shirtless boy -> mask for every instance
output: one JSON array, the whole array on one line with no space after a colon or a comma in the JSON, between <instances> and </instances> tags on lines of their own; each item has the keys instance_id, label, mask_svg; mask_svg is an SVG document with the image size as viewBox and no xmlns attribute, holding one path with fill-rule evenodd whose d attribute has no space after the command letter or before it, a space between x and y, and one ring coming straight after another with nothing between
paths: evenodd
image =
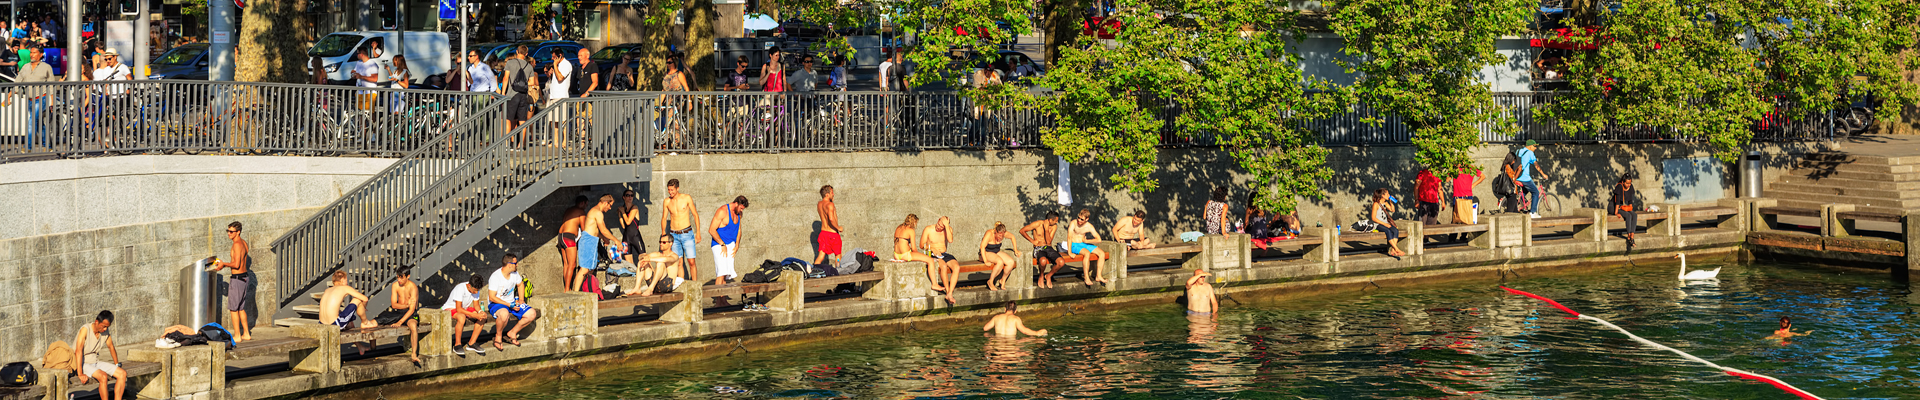
<instances>
[{"instance_id":1,"label":"shirtless boy","mask_svg":"<svg viewBox=\"0 0 1920 400\"><path fill-rule=\"evenodd\" d=\"M821 199L816 205L821 227L816 239L819 249L812 265L821 265L829 261L827 256L840 257L842 253L841 228L838 223L837 212L834 202L835 190L831 185L821 187Z\"/></svg>"},{"instance_id":2,"label":"shirtless boy","mask_svg":"<svg viewBox=\"0 0 1920 400\"><path fill-rule=\"evenodd\" d=\"M1187 313L1191 315L1210 315L1216 312L1218 308L1218 304L1214 289L1208 282L1212 275L1204 270L1195 269L1193 276L1186 281Z\"/></svg>"},{"instance_id":3,"label":"shirtless boy","mask_svg":"<svg viewBox=\"0 0 1920 400\"><path fill-rule=\"evenodd\" d=\"M1060 270L1060 260L1063 256L1059 249L1055 249L1054 241L1058 226L1059 214L1055 212L1049 211L1044 219L1031 222L1020 229L1019 234L1033 245L1036 267L1042 269L1043 273L1039 279L1038 286L1042 288L1053 288L1053 275Z\"/></svg>"},{"instance_id":4,"label":"shirtless boy","mask_svg":"<svg viewBox=\"0 0 1920 400\"><path fill-rule=\"evenodd\" d=\"M576 196L574 200L575 205L564 212L562 224L559 229L559 238L558 249L562 258L563 270L563 287L574 288L572 279L576 275L574 270L578 262L578 234L585 223L588 198L584 196Z\"/></svg>"},{"instance_id":5,"label":"shirtless boy","mask_svg":"<svg viewBox=\"0 0 1920 400\"><path fill-rule=\"evenodd\" d=\"M1077 218L1068 227L1067 238L1070 254L1085 255L1082 267L1084 272L1082 276L1084 285L1092 286L1095 281L1104 284L1109 283L1101 272L1105 267L1107 254L1096 246L1101 240L1094 225L1090 223L1090 211L1082 208L1077 214Z\"/></svg>"},{"instance_id":6,"label":"shirtless boy","mask_svg":"<svg viewBox=\"0 0 1920 400\"><path fill-rule=\"evenodd\" d=\"M1022 319L1015 314L1017 303L1009 301L1005 307L1005 312L996 315L983 327L983 331L991 331L993 336L1008 337L1016 337L1019 333L1031 336L1047 336L1047 329L1031 330L1025 326Z\"/></svg>"},{"instance_id":7,"label":"shirtless boy","mask_svg":"<svg viewBox=\"0 0 1920 400\"><path fill-rule=\"evenodd\" d=\"M935 223L924 229L920 245L922 250L930 257L940 261L942 267L937 269L939 273L934 277L936 286L948 288L948 296L951 303L951 292L957 289L956 283L959 269L959 264L956 257L947 252L947 245L953 242L953 231L950 225L950 220L946 217L940 217Z\"/></svg>"},{"instance_id":8,"label":"shirtless boy","mask_svg":"<svg viewBox=\"0 0 1920 400\"><path fill-rule=\"evenodd\" d=\"M350 286L348 275L343 271L335 271L331 281L332 286L325 290L320 301L320 321L330 324L341 330L356 328L370 328L377 327L376 323L362 317L368 297ZM364 354L366 347L357 345L360 353ZM352 323L357 319L362 321L357 325Z\"/></svg>"},{"instance_id":9,"label":"shirtless boy","mask_svg":"<svg viewBox=\"0 0 1920 400\"><path fill-rule=\"evenodd\" d=\"M397 278L390 288L392 294L390 308L375 317L374 321L380 325L389 326L399 326L404 324L409 330L410 338L409 355L413 363L418 364L422 361L418 358L418 287L411 279L411 267L402 266L398 269Z\"/></svg>"},{"instance_id":10,"label":"shirtless boy","mask_svg":"<svg viewBox=\"0 0 1920 400\"><path fill-rule=\"evenodd\" d=\"M933 283L933 290L947 292L945 298L950 304L955 302L948 288L940 285L939 272L935 269L944 264L940 260L930 257L924 253L915 250L913 239L915 235L918 219L917 215L909 214L901 225L897 226L893 234L894 245L891 256L895 260L906 262L921 262L926 264L928 274Z\"/></svg>"},{"instance_id":11,"label":"shirtless boy","mask_svg":"<svg viewBox=\"0 0 1920 400\"><path fill-rule=\"evenodd\" d=\"M597 268L601 243L611 243L617 248L621 245L606 227L605 214L613 207L613 195L602 195L599 199L584 215L585 220L577 240L579 250L576 257L579 263L578 268L569 271L574 274L569 281L576 284L575 288L581 292L597 293L601 288L583 287L586 281L585 277Z\"/></svg>"},{"instance_id":12,"label":"shirtless boy","mask_svg":"<svg viewBox=\"0 0 1920 400\"><path fill-rule=\"evenodd\" d=\"M686 279L698 282L698 275L694 263L697 256L695 252L699 233L694 227L693 222L698 214L693 200L690 196L680 192L678 179L670 179L666 185L667 197L663 202L661 221L668 221L666 234L672 238L672 252L682 258L683 275Z\"/></svg>"},{"instance_id":13,"label":"shirtless boy","mask_svg":"<svg viewBox=\"0 0 1920 400\"><path fill-rule=\"evenodd\" d=\"M250 259L248 255L250 244L240 237L243 226L239 221L233 221L226 228L227 236L232 242L230 253L230 261L215 261L213 266L208 268L208 272L216 272L222 269L231 269L226 304L234 323L240 329L234 339L238 342L251 341L251 323L246 311L252 304L254 274L250 273Z\"/></svg>"}]
</instances>

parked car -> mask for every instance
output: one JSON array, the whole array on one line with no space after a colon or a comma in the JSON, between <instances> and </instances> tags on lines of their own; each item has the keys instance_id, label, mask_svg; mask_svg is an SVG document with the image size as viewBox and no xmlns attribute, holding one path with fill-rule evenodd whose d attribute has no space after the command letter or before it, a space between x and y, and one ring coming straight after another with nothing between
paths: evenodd
<instances>
[{"instance_id":1,"label":"parked car","mask_svg":"<svg viewBox=\"0 0 1920 400\"><path fill-rule=\"evenodd\" d=\"M381 42L383 51L374 61L379 62L383 69L391 68L391 57L404 54L407 60L410 81L419 82L430 76L446 74L451 68L451 60L447 52L450 48L447 35L441 32L404 32L404 36L392 31L347 31L331 33L323 37L307 51L308 56L321 58L329 83L342 84L351 82L351 63L357 62L356 54L373 42ZM392 44L404 38L403 49L396 51L392 48Z\"/></svg>"},{"instance_id":2,"label":"parked car","mask_svg":"<svg viewBox=\"0 0 1920 400\"><path fill-rule=\"evenodd\" d=\"M489 42L469 45L467 51L477 51L481 56L481 61L490 64L496 62L494 55L503 48L510 52L515 42ZM460 57L464 59L465 55L463 53Z\"/></svg>"},{"instance_id":3,"label":"parked car","mask_svg":"<svg viewBox=\"0 0 1920 400\"><path fill-rule=\"evenodd\" d=\"M208 57L210 48L210 43L201 42L188 44L172 48L162 54L150 63L148 79L156 79L208 80L210 74Z\"/></svg>"}]
</instances>

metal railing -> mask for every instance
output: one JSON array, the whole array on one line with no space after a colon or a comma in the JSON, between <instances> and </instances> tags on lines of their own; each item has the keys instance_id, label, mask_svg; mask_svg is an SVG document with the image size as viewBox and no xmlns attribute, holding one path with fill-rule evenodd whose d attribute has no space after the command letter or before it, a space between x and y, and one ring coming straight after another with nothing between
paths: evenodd
<instances>
[{"instance_id":1,"label":"metal railing","mask_svg":"<svg viewBox=\"0 0 1920 400\"><path fill-rule=\"evenodd\" d=\"M0 84L0 156L6 160L91 155L185 153L400 156L418 147L421 142L439 136L458 120L503 98L497 94L485 93L231 82L141 81Z\"/></svg>"},{"instance_id":2,"label":"metal railing","mask_svg":"<svg viewBox=\"0 0 1920 400\"><path fill-rule=\"evenodd\" d=\"M654 107L659 116L651 123L661 151L716 151L916 150L921 149L1026 147L1039 145L1040 128L1051 125L1051 120L1038 110L1010 108L990 111L955 93L815 92L811 94L750 92L656 92L660 99Z\"/></svg>"},{"instance_id":3,"label":"metal railing","mask_svg":"<svg viewBox=\"0 0 1920 400\"><path fill-rule=\"evenodd\" d=\"M653 154L650 124L654 96L648 95L597 94L589 99L569 99L550 105L513 130L507 131L504 106L497 104L485 109L486 116L467 120L447 134L412 153L272 243L278 260L281 306L286 306L326 279L334 271L346 268L355 286L371 295L379 292L394 278L395 266L416 264L448 243L450 239L483 222L488 215L550 173L566 168L646 162ZM420 276L430 275L441 266L421 264Z\"/></svg>"}]
</instances>

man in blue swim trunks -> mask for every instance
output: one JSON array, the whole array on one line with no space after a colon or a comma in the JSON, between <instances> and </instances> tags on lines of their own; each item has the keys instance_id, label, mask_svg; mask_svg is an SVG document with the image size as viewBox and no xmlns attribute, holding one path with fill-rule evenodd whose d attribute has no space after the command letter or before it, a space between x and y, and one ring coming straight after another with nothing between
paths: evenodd
<instances>
[{"instance_id":1,"label":"man in blue swim trunks","mask_svg":"<svg viewBox=\"0 0 1920 400\"><path fill-rule=\"evenodd\" d=\"M597 268L601 253L600 243L607 243L618 249L621 244L608 229L604 216L606 212L612 209L613 195L601 195L597 203L583 213L585 220L580 229L577 239L578 246L577 257L578 267L569 281L580 292L599 293L600 287L588 287L586 277L594 273Z\"/></svg>"},{"instance_id":2,"label":"man in blue swim trunks","mask_svg":"<svg viewBox=\"0 0 1920 400\"><path fill-rule=\"evenodd\" d=\"M1096 227L1090 223L1090 211L1082 208L1067 229L1068 238L1066 245L1070 254L1081 255L1088 255L1083 261L1083 283L1088 286L1092 286L1096 281L1103 284L1110 283L1101 272L1105 267L1105 261L1108 257L1106 253L1095 245L1102 240L1098 234Z\"/></svg>"},{"instance_id":3,"label":"man in blue swim trunks","mask_svg":"<svg viewBox=\"0 0 1920 400\"><path fill-rule=\"evenodd\" d=\"M501 343L503 336L508 343L519 346L517 338L521 330L538 318L539 313L524 301L520 293L524 280L517 272L517 256L510 253L504 256L502 267L492 274L488 280L489 314L495 318L496 329L493 344L498 350L506 349ZM513 318L520 319L510 331L504 329L507 321Z\"/></svg>"},{"instance_id":4,"label":"man in blue swim trunks","mask_svg":"<svg viewBox=\"0 0 1920 400\"><path fill-rule=\"evenodd\" d=\"M672 239L672 252L681 258L685 279L696 283L701 282L698 277L694 261L697 256L695 245L699 236L699 230L695 229L694 222L698 214L691 196L681 193L678 179L669 179L666 187L667 197L663 202L661 220L667 223L665 235Z\"/></svg>"}]
</instances>

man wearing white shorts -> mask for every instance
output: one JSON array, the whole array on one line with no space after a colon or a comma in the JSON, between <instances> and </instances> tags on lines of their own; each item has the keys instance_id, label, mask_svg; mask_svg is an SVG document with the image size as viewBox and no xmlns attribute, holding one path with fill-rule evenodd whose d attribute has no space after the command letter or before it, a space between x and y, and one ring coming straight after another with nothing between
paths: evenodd
<instances>
[{"instance_id":1,"label":"man wearing white shorts","mask_svg":"<svg viewBox=\"0 0 1920 400\"><path fill-rule=\"evenodd\" d=\"M734 258L737 253L740 236L740 219L748 205L748 199L743 196L737 196L733 202L722 205L715 215L709 227L709 236L713 238L711 247L714 255L714 261L716 276L716 284L726 284L727 279L736 275L734 268Z\"/></svg>"}]
</instances>

